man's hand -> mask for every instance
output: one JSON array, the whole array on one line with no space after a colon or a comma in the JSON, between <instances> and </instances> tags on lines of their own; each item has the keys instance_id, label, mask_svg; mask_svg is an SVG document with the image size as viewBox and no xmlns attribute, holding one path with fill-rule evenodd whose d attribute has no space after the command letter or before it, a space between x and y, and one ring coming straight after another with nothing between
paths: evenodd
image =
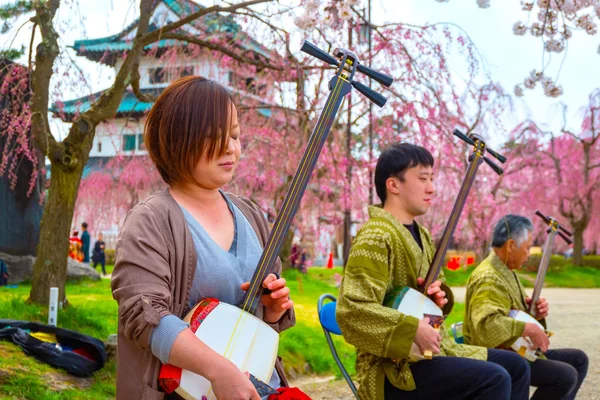
<instances>
[{"instance_id":1,"label":"man's hand","mask_svg":"<svg viewBox=\"0 0 600 400\"><path fill-rule=\"evenodd\" d=\"M293 308L293 302L289 297L290 289L286 285L286 280L283 278L277 278L275 274L269 274L263 282L263 287L270 289L272 293L261 296L261 301L265 307L265 320L270 323L274 323L278 321L288 309ZM250 282L246 282L241 285L241 289L245 291L249 290Z\"/></svg>"},{"instance_id":2,"label":"man's hand","mask_svg":"<svg viewBox=\"0 0 600 400\"><path fill-rule=\"evenodd\" d=\"M448 302L448 299L446 298L446 294L441 288L441 281L437 280L430 285L427 291L427 295L432 299L439 308L443 308ZM417 278L417 284L422 287L425 281L424 278Z\"/></svg>"},{"instance_id":3,"label":"man's hand","mask_svg":"<svg viewBox=\"0 0 600 400\"><path fill-rule=\"evenodd\" d=\"M429 323L430 321L428 317L427 317L419 321L419 323L414 341L414 343L418 346L421 353L422 354L429 350L434 354L439 354L440 352L441 336L438 331L433 328Z\"/></svg>"},{"instance_id":4,"label":"man's hand","mask_svg":"<svg viewBox=\"0 0 600 400\"><path fill-rule=\"evenodd\" d=\"M543 319L548 316L549 310L549 306L547 300L544 298L540 297L536 304L536 305L535 317L538 321ZM525 299L528 306L529 304L530 306L532 299L528 297Z\"/></svg>"},{"instance_id":5,"label":"man's hand","mask_svg":"<svg viewBox=\"0 0 600 400\"><path fill-rule=\"evenodd\" d=\"M535 347L541 349L545 353L548 349L549 343L549 339L547 335L543 330L539 328L539 326L534 323L526 323L525 328L523 332L523 337L529 337L529 338Z\"/></svg>"}]
</instances>

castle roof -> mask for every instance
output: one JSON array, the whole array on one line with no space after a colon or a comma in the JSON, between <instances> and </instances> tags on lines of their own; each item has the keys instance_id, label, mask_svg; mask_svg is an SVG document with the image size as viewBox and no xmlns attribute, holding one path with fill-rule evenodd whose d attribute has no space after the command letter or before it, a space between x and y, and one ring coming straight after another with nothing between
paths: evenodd
<instances>
[{"instance_id":1,"label":"castle roof","mask_svg":"<svg viewBox=\"0 0 600 400\"><path fill-rule=\"evenodd\" d=\"M205 39L209 40L214 37L226 37L229 42L234 43L240 48L271 59L278 56L244 32L231 16L227 16L216 13L210 13L187 24L174 32L196 36L201 36ZM137 30L139 18L119 33L102 38L81 40L76 40L72 47L78 55L113 67L117 59L122 56L123 52L131 49ZM190 0L161 0L150 19L149 31L154 31L165 25L179 20L204 8L206 8ZM165 49L181 43L175 40L164 39L146 46L144 50L159 49Z\"/></svg>"}]
</instances>

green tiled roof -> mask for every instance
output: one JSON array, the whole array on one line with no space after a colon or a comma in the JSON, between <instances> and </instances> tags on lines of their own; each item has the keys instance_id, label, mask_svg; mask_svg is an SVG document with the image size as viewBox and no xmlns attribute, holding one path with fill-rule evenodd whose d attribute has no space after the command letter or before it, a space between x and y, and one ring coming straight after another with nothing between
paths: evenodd
<instances>
[{"instance_id":1,"label":"green tiled roof","mask_svg":"<svg viewBox=\"0 0 600 400\"><path fill-rule=\"evenodd\" d=\"M56 116L66 121L71 121L73 117L90 109L92 103L98 99L103 92L99 92L91 95L72 100L66 101L63 103L53 103L49 110ZM116 117L138 117L149 111L153 104L152 102L142 102L136 97L134 93L128 90L125 94L117 110ZM165 89L162 88L155 88L151 89L141 89L142 93L157 96ZM257 108L257 112L268 118L272 116L272 111L266 104L264 108Z\"/></svg>"},{"instance_id":2,"label":"green tiled roof","mask_svg":"<svg viewBox=\"0 0 600 400\"><path fill-rule=\"evenodd\" d=\"M55 115L66 121L70 120L76 115L84 112L90 109L92 103L98 99L103 92L99 92L91 95L72 100L66 101L63 103L54 103L50 109ZM117 110L117 117L129 116L133 117L142 115L150 109L153 103L149 102L141 102L131 91L127 91L124 96ZM142 93L155 96L161 93L163 88L157 89L141 89Z\"/></svg>"},{"instance_id":3,"label":"green tiled roof","mask_svg":"<svg viewBox=\"0 0 600 400\"><path fill-rule=\"evenodd\" d=\"M132 41L122 40L125 36L137 27L138 19L118 34L102 38L81 40L75 40L73 47L79 56L84 56L94 61L102 62L109 65L114 65L117 53L131 49ZM218 34L226 34L243 48L262 55L268 58L272 58L274 54L265 47L242 31L240 27L231 17L212 13L190 23L195 28L203 31L210 36ZM204 8L190 0L162 0L163 3L179 16L183 17ZM145 47L146 51L153 48L164 48L175 45L178 41L172 40L162 40ZM153 25L149 27L149 32L160 28Z\"/></svg>"},{"instance_id":4,"label":"green tiled roof","mask_svg":"<svg viewBox=\"0 0 600 400\"><path fill-rule=\"evenodd\" d=\"M82 44L77 42L85 42L83 41L77 41L73 47L80 53L91 52L119 51L131 50L132 44L128 42L122 41L107 42L92 44ZM175 40L161 40L145 47L146 51L156 47L163 48L175 45L178 42Z\"/></svg>"}]
</instances>

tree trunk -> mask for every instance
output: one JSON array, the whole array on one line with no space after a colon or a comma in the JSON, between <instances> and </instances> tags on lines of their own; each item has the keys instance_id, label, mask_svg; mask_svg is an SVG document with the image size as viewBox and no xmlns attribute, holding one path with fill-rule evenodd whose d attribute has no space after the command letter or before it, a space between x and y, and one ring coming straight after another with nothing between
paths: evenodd
<instances>
[{"instance_id":1,"label":"tree trunk","mask_svg":"<svg viewBox=\"0 0 600 400\"><path fill-rule=\"evenodd\" d=\"M475 262L478 264L482 261L488 256L488 252L490 251L490 243L486 240L482 240L479 245L477 249Z\"/></svg>"},{"instance_id":2,"label":"tree trunk","mask_svg":"<svg viewBox=\"0 0 600 400\"><path fill-rule=\"evenodd\" d=\"M291 226L287 234L280 251L279 256L282 262L282 270L286 270L291 268L291 262L290 258L293 238L294 236L294 230Z\"/></svg>"},{"instance_id":3,"label":"tree trunk","mask_svg":"<svg viewBox=\"0 0 600 400\"><path fill-rule=\"evenodd\" d=\"M573 255L573 261L574 265L583 266L583 233L585 229L577 225L574 226L573 237L574 242Z\"/></svg>"},{"instance_id":4,"label":"tree trunk","mask_svg":"<svg viewBox=\"0 0 600 400\"><path fill-rule=\"evenodd\" d=\"M50 153L51 169L50 186L46 200L40 228L40 240L37 246L30 301L47 306L49 302L49 288L54 287L59 287L59 303L63 302L65 298L65 291L70 231L79 186L85 164L87 163L95 134L95 127L80 121L72 124L68 137L64 141L53 146L54 151ZM76 141L71 140L72 136L78 138Z\"/></svg>"},{"instance_id":5,"label":"tree trunk","mask_svg":"<svg viewBox=\"0 0 600 400\"><path fill-rule=\"evenodd\" d=\"M37 249L30 300L39 304L47 305L49 301L49 288L54 287L59 287L59 302L63 302L65 295L65 284L66 280L70 230L76 201L78 188L83 169L84 163L80 162L75 169L67 169L58 163L52 166L51 173L50 186L41 223L40 240Z\"/></svg>"}]
</instances>

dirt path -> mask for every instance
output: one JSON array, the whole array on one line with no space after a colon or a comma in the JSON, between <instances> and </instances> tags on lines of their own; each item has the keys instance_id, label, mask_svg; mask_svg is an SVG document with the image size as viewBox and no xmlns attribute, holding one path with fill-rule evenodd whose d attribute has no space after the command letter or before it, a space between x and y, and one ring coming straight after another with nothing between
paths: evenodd
<instances>
[{"instance_id":1,"label":"dirt path","mask_svg":"<svg viewBox=\"0 0 600 400\"><path fill-rule=\"evenodd\" d=\"M550 305L550 314L548 318L549 329L556 334L551 340L551 348L557 348L572 347L584 350L588 355L590 362L588 374L577 397L578 400L600 400L600 289L576 289L548 288L543 290L542 295L546 297ZM299 387L314 399L332 400L353 399L352 395L345 381L337 381L330 378L316 377L318 378L307 378L291 383ZM456 302L464 302L465 291L463 287L454 289L455 298Z\"/></svg>"}]
</instances>

